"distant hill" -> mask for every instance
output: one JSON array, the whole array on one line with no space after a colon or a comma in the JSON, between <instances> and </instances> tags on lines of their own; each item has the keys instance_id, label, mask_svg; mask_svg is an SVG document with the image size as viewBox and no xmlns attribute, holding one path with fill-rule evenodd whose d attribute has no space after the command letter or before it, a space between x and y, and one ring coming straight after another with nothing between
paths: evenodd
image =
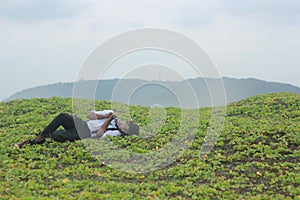
<instances>
[{"instance_id":1,"label":"distant hill","mask_svg":"<svg viewBox=\"0 0 300 200\"><path fill-rule=\"evenodd\" d=\"M190 85L199 101L199 107L215 106L225 104L222 102L215 102L211 103L210 93L208 85L216 85L220 83L220 79L206 78L197 78L184 81L149 81L134 79L123 79L82 81L76 82L51 84L27 89L16 93L4 101L8 101L17 99L41 97L47 98L50 97L55 96L67 98L68 97L73 97L73 93L74 85L81 88L82 93L80 96L76 95L76 97L88 98L100 100L109 100L136 105L150 106L155 104L159 104L165 106L181 107L180 98L190 92L186 90L187 84ZM223 77L222 80L224 84L227 104L260 94L287 92L296 94L300 94L300 88L292 85L274 82L268 82L252 78L244 79L238 79ZM129 91L134 91L130 97L125 98L128 92ZM116 88L124 88L117 92L116 93ZM94 92L90 90L96 90Z\"/></svg>"}]
</instances>

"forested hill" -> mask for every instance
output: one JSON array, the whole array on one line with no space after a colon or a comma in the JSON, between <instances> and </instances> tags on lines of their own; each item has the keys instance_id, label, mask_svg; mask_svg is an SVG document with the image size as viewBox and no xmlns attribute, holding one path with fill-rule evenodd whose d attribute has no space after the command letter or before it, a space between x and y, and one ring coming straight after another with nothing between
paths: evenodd
<instances>
[{"instance_id":1,"label":"forested hill","mask_svg":"<svg viewBox=\"0 0 300 200\"><path fill-rule=\"evenodd\" d=\"M114 88L119 87L120 81L118 78L113 80L89 81L80 81L80 87L87 88L87 91L96 89L95 90L93 97L98 100L112 100L124 103L129 103L133 105L137 105L150 106L155 104L159 104L165 106L169 106L180 107L177 98L181 96L185 96L185 83L178 81L160 81L152 82L135 79L121 80L121 85L131 88L138 88L143 87L134 94L134 98L131 98L129 102L127 98L113 94ZM222 80L223 81L225 90L227 103L235 102L236 101L260 94L287 92L290 92L296 94L300 94L300 88L293 85L273 82L268 82L252 78L246 79L236 79L223 77ZM8 101L16 99L41 97L46 98L54 96L61 97L73 97L73 92L74 82L68 83L59 83L31 88L18 92L6 99ZM196 95L201 107L216 106L219 104L211 104L210 92L207 84L212 85L216 85L220 83L220 79L205 78L199 78L195 79L189 79L188 81ZM178 90L180 95L174 96L172 91L175 87L177 92Z\"/></svg>"}]
</instances>

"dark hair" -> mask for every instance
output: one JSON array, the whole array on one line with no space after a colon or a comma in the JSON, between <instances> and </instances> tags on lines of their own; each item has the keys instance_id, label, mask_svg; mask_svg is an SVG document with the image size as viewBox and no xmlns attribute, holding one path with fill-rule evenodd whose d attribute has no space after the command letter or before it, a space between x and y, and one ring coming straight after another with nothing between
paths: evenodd
<instances>
[{"instance_id":1,"label":"dark hair","mask_svg":"<svg viewBox=\"0 0 300 200\"><path fill-rule=\"evenodd\" d=\"M129 135L139 135L139 126L133 122L131 121L129 124L128 136Z\"/></svg>"}]
</instances>

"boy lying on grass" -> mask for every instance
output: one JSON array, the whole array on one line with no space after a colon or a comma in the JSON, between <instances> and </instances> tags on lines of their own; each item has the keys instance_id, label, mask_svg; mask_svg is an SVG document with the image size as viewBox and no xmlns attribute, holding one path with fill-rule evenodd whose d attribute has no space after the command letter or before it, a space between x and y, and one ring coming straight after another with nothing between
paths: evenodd
<instances>
[{"instance_id":1,"label":"boy lying on grass","mask_svg":"<svg viewBox=\"0 0 300 200\"><path fill-rule=\"evenodd\" d=\"M99 138L108 136L133 135L139 135L139 126L131 121L127 122L118 120L116 116L112 110L95 111L93 110L86 115L89 120L85 121L75 115L71 115L66 113L62 113L55 117L37 136L37 137L32 140L27 140L23 142L15 144L15 148L21 148L25 145L29 144L31 145L36 144L40 144L44 143L46 138L50 138L56 141L60 142L69 141L73 141L88 138ZM58 130L61 125L64 129Z\"/></svg>"}]
</instances>

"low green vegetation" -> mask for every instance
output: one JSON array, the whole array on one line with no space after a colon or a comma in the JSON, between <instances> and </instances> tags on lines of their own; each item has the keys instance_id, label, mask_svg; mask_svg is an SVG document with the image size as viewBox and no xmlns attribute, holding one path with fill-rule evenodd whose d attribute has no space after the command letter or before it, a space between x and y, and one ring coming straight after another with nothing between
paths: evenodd
<instances>
[{"instance_id":1,"label":"low green vegetation","mask_svg":"<svg viewBox=\"0 0 300 200\"><path fill-rule=\"evenodd\" d=\"M60 112L67 112L72 113L72 99L59 98L20 100L0 103L0 152L0 199L107 199L201 199L300 199L300 147L300 96L288 93L276 94L260 95L228 105L226 109L226 116L223 129L214 148L206 155L200 155L201 146L210 123L211 109L207 108L196 110L200 115L196 136L186 150L182 151L180 155L161 169L152 171L149 165L140 167L149 167L151 172L143 173L133 173L119 170L111 166L110 160L105 160L94 153L96 140L90 140L61 143L49 141L42 145L28 146L22 149L13 148L14 143L27 139L31 139ZM144 128L140 138L136 136L107 138L116 147L121 148L129 152L146 153L159 151L174 138L180 129L179 122L182 110L170 107L165 109L166 117L165 122L162 126L152 127L146 125L159 123L150 123L149 107L129 106L130 117ZM96 109L111 109L111 104L107 101L96 101ZM105 148L106 140L101 140L102 147L98 145L98 152ZM120 108L125 105L119 104Z\"/></svg>"}]
</instances>

